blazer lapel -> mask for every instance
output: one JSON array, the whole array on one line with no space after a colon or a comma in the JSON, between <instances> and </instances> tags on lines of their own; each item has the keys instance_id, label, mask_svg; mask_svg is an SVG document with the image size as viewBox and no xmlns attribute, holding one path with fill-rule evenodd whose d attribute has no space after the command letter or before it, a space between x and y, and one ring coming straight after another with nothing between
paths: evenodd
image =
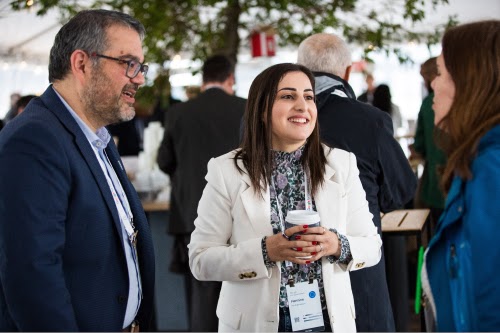
<instances>
[{"instance_id":1,"label":"blazer lapel","mask_svg":"<svg viewBox=\"0 0 500 333\"><path fill-rule=\"evenodd\" d=\"M339 208L337 204L345 194L345 189L338 182L336 178L338 176L333 168L326 164L325 167L325 174L323 186L314 197L316 208L320 216L322 226L329 228L338 228L338 210Z\"/></svg>"},{"instance_id":2,"label":"blazer lapel","mask_svg":"<svg viewBox=\"0 0 500 333\"><path fill-rule=\"evenodd\" d=\"M273 233L272 227L270 221L271 221L270 212L270 198L269 187L268 185L264 193L261 192L263 198L258 194L255 193L248 176L245 172L242 177L242 181L245 182L248 187L241 193L241 197L244 208L249 218L250 223L257 234L262 235L272 235Z\"/></svg>"},{"instance_id":3,"label":"blazer lapel","mask_svg":"<svg viewBox=\"0 0 500 333\"><path fill-rule=\"evenodd\" d=\"M139 265L141 272L141 278L143 283L143 287L147 288L154 285L154 251L152 237L146 216L140 200L132 184L128 178L120 157L114 142L111 139L106 149L109 159L117 175L128 200L133 216L135 226L138 231L137 245L139 261ZM144 289L145 294L153 294L152 290L148 292Z\"/></svg>"},{"instance_id":4,"label":"blazer lapel","mask_svg":"<svg viewBox=\"0 0 500 333\"><path fill-rule=\"evenodd\" d=\"M135 190L129 180L125 170L122 163L114 142L111 139L106 149L106 151L111 163L119 179L123 189L126 195L132 212L134 216L134 221L143 223L142 222L146 223L146 217L140 201Z\"/></svg>"},{"instance_id":5,"label":"blazer lapel","mask_svg":"<svg viewBox=\"0 0 500 333\"><path fill-rule=\"evenodd\" d=\"M117 209L104 174L92 148L86 137L73 117L69 112L50 85L41 97L41 98L48 110L55 114L68 131L73 134L76 144L93 175L113 218L114 223L120 236L119 238L122 242L122 233L121 228L122 228Z\"/></svg>"}]
</instances>

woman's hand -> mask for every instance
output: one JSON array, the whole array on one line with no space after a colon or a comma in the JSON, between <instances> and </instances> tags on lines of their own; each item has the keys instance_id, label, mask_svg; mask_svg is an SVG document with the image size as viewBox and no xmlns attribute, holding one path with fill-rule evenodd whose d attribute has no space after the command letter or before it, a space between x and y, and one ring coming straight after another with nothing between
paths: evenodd
<instances>
[{"instance_id":1,"label":"woman's hand","mask_svg":"<svg viewBox=\"0 0 500 333\"><path fill-rule=\"evenodd\" d=\"M284 235L280 233L266 238L266 245L269 259L274 262L279 261L288 261L299 264L308 264L319 259L324 256L333 255L340 256L340 250L339 241L335 233L330 232L328 229L321 227L313 227L309 228L307 224L302 226L296 226L286 229ZM288 240L293 234L297 234L294 240Z\"/></svg>"},{"instance_id":2,"label":"woman's hand","mask_svg":"<svg viewBox=\"0 0 500 333\"><path fill-rule=\"evenodd\" d=\"M306 250L318 253L311 259L315 261L321 258L321 257L333 255L338 258L341 253L341 245L336 233L332 232L324 227L321 226L317 227L305 228L304 234L301 237L302 240L312 243L314 247L313 249L306 248Z\"/></svg>"}]
</instances>

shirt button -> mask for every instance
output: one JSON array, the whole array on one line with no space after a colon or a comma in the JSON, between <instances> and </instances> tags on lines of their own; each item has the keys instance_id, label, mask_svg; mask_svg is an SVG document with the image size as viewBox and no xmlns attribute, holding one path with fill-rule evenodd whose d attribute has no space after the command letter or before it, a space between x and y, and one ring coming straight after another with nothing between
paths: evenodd
<instances>
[{"instance_id":1,"label":"shirt button","mask_svg":"<svg viewBox=\"0 0 500 333\"><path fill-rule=\"evenodd\" d=\"M118 296L118 302L122 304L126 302L127 298L124 296L120 296L122 295Z\"/></svg>"},{"instance_id":2,"label":"shirt button","mask_svg":"<svg viewBox=\"0 0 500 333\"><path fill-rule=\"evenodd\" d=\"M462 212L463 209L462 206L459 206L457 210L459 211L457 212Z\"/></svg>"}]
</instances>

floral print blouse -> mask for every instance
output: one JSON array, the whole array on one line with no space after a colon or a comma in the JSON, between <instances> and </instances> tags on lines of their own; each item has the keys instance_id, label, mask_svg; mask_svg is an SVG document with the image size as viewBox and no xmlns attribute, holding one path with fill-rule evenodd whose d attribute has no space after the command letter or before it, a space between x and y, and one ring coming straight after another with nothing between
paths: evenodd
<instances>
[{"instance_id":1,"label":"floral print blouse","mask_svg":"<svg viewBox=\"0 0 500 333\"><path fill-rule=\"evenodd\" d=\"M271 219L271 223L274 235L282 232L282 225L278 211L277 199L282 210L282 217L285 218L289 210L302 210L306 209L305 199L304 172L301 162L301 157L305 146L303 146L295 151L290 153L278 151L273 151L274 159L274 168L272 174L273 179L270 185ZM307 265L299 265L294 263L292 267L287 267L284 261L281 264L281 279L279 307L288 307L288 303L286 291L286 286L291 275L293 275L295 283L308 281L310 272L318 282L322 307L325 310L326 306L322 275L322 264L320 260ZM336 229L329 229L336 233L342 245L340 258L332 256L328 257L330 262L349 263L352 258L350 251L349 243L346 237L337 233ZM264 261L268 267L272 267L277 264L269 260L264 237L262 241L262 246ZM312 209L316 210L314 200L312 200Z\"/></svg>"}]
</instances>

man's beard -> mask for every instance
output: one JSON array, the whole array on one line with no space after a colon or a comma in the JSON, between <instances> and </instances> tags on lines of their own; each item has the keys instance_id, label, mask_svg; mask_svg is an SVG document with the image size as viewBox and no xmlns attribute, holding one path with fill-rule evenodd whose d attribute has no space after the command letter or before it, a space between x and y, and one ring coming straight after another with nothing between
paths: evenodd
<instances>
[{"instance_id":1,"label":"man's beard","mask_svg":"<svg viewBox=\"0 0 500 333\"><path fill-rule=\"evenodd\" d=\"M86 114L91 120L91 121L102 126L106 126L112 124L131 120L135 115L135 111L132 105L124 102L121 98L123 90L119 92L112 91L112 81L104 72L99 69L99 66L95 66L91 77L90 81L84 89L82 96ZM128 85L123 88L126 89Z\"/></svg>"}]
</instances>

